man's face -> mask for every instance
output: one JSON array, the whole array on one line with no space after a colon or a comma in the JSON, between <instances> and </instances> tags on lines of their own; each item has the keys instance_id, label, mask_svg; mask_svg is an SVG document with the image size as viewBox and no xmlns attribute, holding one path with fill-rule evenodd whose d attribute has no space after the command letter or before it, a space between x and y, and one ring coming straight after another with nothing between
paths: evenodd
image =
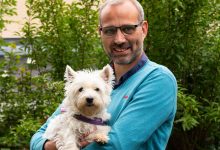
<instances>
[{"instance_id":1,"label":"man's face","mask_svg":"<svg viewBox=\"0 0 220 150\"><path fill-rule=\"evenodd\" d=\"M143 21L142 23L138 18L138 11L134 5L130 2L126 2L117 5L107 6L103 9L100 18L101 22L101 26L100 24L102 30L100 32L101 38L103 45L105 51L110 58L115 64L124 65L130 64L134 62L138 59L141 54L143 50L143 43L144 39L147 34L147 22ZM105 32L104 28L113 26L116 27L124 26L125 25L136 25L133 32L128 34L125 33L118 28L115 34L109 35L105 33L111 33L111 30ZM126 28L124 30L126 33Z\"/></svg>"}]
</instances>

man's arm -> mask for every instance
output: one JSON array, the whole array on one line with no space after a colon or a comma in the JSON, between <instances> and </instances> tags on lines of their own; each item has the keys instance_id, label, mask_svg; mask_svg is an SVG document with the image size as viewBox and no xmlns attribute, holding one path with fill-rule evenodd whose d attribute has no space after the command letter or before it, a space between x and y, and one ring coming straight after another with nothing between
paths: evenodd
<instances>
[{"instance_id":1,"label":"man's arm","mask_svg":"<svg viewBox=\"0 0 220 150\"><path fill-rule=\"evenodd\" d=\"M171 73L163 72L163 68L162 71L156 71L151 73L148 77L138 88L132 99L127 106L120 115L119 117L112 127L112 129L109 134L110 139L108 143L104 145L101 145L94 142L87 146L84 150L113 150L111 149L124 150L130 149L133 150L137 150L145 147L145 149L165 149L171 131L176 110L177 85L174 77Z\"/></svg>"},{"instance_id":2,"label":"man's arm","mask_svg":"<svg viewBox=\"0 0 220 150\"><path fill-rule=\"evenodd\" d=\"M41 127L32 137L30 145L30 149L33 150L43 150L43 147L47 139L44 139L42 136L44 133L50 120L56 116L61 113L60 108L61 107L58 107L55 112L54 112L50 118L49 117L45 124L41 126Z\"/></svg>"}]
</instances>

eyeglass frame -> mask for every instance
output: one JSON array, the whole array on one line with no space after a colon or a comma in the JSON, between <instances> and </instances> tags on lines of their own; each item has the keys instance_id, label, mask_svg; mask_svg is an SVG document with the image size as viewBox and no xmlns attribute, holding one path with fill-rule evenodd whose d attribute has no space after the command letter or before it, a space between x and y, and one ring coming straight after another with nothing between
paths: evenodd
<instances>
[{"instance_id":1,"label":"eyeglass frame","mask_svg":"<svg viewBox=\"0 0 220 150\"><path fill-rule=\"evenodd\" d=\"M117 31L113 34L111 35L103 34L108 37L112 37L115 36L119 28L121 32L121 33L126 36L126 35L130 35L134 33L135 32L131 33L127 33L122 30L122 27L130 26L134 27L134 32L136 29L136 28L143 24L143 21L138 22L140 23L134 25L130 24L126 24L121 26L116 27L118 26L113 26L101 27L100 25L99 30L101 32L103 32L103 28L110 28L111 27L117 30L114 31Z\"/></svg>"}]
</instances>

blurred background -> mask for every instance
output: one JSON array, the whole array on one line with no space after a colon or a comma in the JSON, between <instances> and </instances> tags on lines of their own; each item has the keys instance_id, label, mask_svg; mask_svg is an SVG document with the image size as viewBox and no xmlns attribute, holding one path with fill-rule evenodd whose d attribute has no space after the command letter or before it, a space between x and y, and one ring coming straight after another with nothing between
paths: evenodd
<instances>
[{"instance_id":1,"label":"blurred background","mask_svg":"<svg viewBox=\"0 0 220 150\"><path fill-rule=\"evenodd\" d=\"M8 150L13 149L29 149L29 144L31 137L35 132L46 120L60 103L64 97L63 82L64 71L67 64L71 66L74 70L78 70L88 68L100 68L109 63L109 61L102 49L97 30L98 24L98 8L102 1L96 0L52 0L0 0L0 149ZM144 50L151 60L166 66L175 74L178 82L178 106L177 113L172 134L168 144L167 150L220 150L220 28L220 2L215 0L139 0L143 7L145 12L145 17L149 24L149 32L145 42Z\"/></svg>"}]
</instances>

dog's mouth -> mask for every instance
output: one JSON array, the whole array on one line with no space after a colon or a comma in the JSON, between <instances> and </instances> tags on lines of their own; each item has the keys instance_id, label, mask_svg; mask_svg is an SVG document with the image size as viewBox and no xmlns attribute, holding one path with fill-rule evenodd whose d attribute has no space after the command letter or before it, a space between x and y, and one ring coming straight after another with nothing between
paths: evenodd
<instances>
[{"instance_id":1,"label":"dog's mouth","mask_svg":"<svg viewBox=\"0 0 220 150\"><path fill-rule=\"evenodd\" d=\"M80 113L81 114L85 115L86 116L92 116L97 114L101 112L100 111L104 108L102 106L103 104L95 98L93 97L87 97L81 101L78 102L80 103L76 103L76 107Z\"/></svg>"},{"instance_id":2,"label":"dog's mouth","mask_svg":"<svg viewBox=\"0 0 220 150\"><path fill-rule=\"evenodd\" d=\"M99 106L94 103L87 103L85 104L84 105L84 106L80 108L79 109L80 113L86 116L91 116L95 115L99 113L101 108L99 107L101 106Z\"/></svg>"},{"instance_id":3,"label":"dog's mouth","mask_svg":"<svg viewBox=\"0 0 220 150\"><path fill-rule=\"evenodd\" d=\"M91 107L95 105L92 103L87 103L86 105L87 107Z\"/></svg>"}]
</instances>

